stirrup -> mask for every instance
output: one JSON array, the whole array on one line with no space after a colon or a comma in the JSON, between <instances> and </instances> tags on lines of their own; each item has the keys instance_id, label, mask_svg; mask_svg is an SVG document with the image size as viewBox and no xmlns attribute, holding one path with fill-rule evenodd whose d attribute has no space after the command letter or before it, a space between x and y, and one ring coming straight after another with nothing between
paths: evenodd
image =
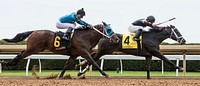
<instances>
[{"instance_id":1,"label":"stirrup","mask_svg":"<svg viewBox=\"0 0 200 86\"><path fill-rule=\"evenodd\" d=\"M135 38L134 36L133 41L140 41L140 39L139 38Z\"/></svg>"},{"instance_id":2,"label":"stirrup","mask_svg":"<svg viewBox=\"0 0 200 86\"><path fill-rule=\"evenodd\" d=\"M61 38L67 41L69 41L68 37L64 36Z\"/></svg>"}]
</instances>

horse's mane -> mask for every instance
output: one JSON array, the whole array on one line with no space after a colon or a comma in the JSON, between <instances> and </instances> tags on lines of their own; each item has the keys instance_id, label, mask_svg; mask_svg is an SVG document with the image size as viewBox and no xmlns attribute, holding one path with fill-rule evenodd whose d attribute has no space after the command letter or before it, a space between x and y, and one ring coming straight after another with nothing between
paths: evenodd
<instances>
[{"instance_id":1,"label":"horse's mane","mask_svg":"<svg viewBox=\"0 0 200 86\"><path fill-rule=\"evenodd\" d=\"M142 33L156 33L164 31L162 30L164 29L158 30L160 29L149 29L149 31L145 31Z\"/></svg>"},{"instance_id":2,"label":"horse's mane","mask_svg":"<svg viewBox=\"0 0 200 86\"><path fill-rule=\"evenodd\" d=\"M74 30L84 30L89 29L89 27L81 26L78 27Z\"/></svg>"},{"instance_id":3,"label":"horse's mane","mask_svg":"<svg viewBox=\"0 0 200 86\"><path fill-rule=\"evenodd\" d=\"M149 32L160 32L164 30L160 29L162 30L157 29L149 29Z\"/></svg>"}]
</instances>

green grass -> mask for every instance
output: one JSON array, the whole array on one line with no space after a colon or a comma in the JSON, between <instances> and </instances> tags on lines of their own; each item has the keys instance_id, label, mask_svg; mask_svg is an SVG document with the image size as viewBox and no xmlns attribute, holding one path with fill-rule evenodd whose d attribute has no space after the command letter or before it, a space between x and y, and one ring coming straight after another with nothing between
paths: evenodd
<instances>
[{"instance_id":1,"label":"green grass","mask_svg":"<svg viewBox=\"0 0 200 86\"><path fill-rule=\"evenodd\" d=\"M105 71L108 75L113 76L146 76L146 71L123 71L122 75L121 73L117 73L116 71ZM3 70L1 74L0 72L0 76L25 76L25 70ZM175 72L174 71L172 72L164 72L164 74L161 73L161 71L151 71L151 76L175 76ZM42 73L38 73L38 72L36 73L40 76L48 76L52 74L57 74L61 72L61 70L42 70ZM64 74L70 74L72 76L76 76L79 71L77 70L66 70L68 71ZM200 76L200 72L188 72L187 71L186 76ZM92 76L98 76L101 74L97 71L95 69L92 73ZM179 76L183 76L183 72L179 72ZM29 76L33 75L32 74L31 70L30 72L29 70ZM87 71L86 76L90 76L89 71L88 73Z\"/></svg>"}]
</instances>

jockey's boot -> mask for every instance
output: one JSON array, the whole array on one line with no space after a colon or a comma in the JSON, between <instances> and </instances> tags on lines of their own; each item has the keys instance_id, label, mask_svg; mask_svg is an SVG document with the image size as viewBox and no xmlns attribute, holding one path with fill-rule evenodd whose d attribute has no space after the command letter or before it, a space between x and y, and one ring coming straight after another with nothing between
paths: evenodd
<instances>
[{"instance_id":1,"label":"jockey's boot","mask_svg":"<svg viewBox=\"0 0 200 86\"><path fill-rule=\"evenodd\" d=\"M63 37L63 39L67 40L65 41L70 41L71 35L71 33L73 29L72 27L69 27Z\"/></svg>"},{"instance_id":2,"label":"jockey's boot","mask_svg":"<svg viewBox=\"0 0 200 86\"><path fill-rule=\"evenodd\" d=\"M140 36L143 30L141 29L139 29L136 33L134 37L133 38L134 41L140 41Z\"/></svg>"}]
</instances>

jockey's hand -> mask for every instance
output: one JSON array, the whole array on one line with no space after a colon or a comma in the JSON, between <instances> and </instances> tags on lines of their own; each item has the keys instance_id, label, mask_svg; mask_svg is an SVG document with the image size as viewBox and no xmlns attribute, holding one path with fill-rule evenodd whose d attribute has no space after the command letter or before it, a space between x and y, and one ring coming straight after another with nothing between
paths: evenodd
<instances>
[{"instance_id":1,"label":"jockey's hand","mask_svg":"<svg viewBox=\"0 0 200 86\"><path fill-rule=\"evenodd\" d=\"M91 29L95 28L94 27L94 26L90 24L89 27Z\"/></svg>"},{"instance_id":2,"label":"jockey's hand","mask_svg":"<svg viewBox=\"0 0 200 86\"><path fill-rule=\"evenodd\" d=\"M166 25L168 26L163 26L163 28L169 28L171 26Z\"/></svg>"},{"instance_id":3,"label":"jockey's hand","mask_svg":"<svg viewBox=\"0 0 200 86\"><path fill-rule=\"evenodd\" d=\"M152 24L152 28L157 29L160 27L155 24Z\"/></svg>"},{"instance_id":4,"label":"jockey's hand","mask_svg":"<svg viewBox=\"0 0 200 86\"><path fill-rule=\"evenodd\" d=\"M155 24L152 24L152 27L159 27Z\"/></svg>"},{"instance_id":5,"label":"jockey's hand","mask_svg":"<svg viewBox=\"0 0 200 86\"><path fill-rule=\"evenodd\" d=\"M84 27L91 29L94 27L90 24Z\"/></svg>"}]
</instances>

